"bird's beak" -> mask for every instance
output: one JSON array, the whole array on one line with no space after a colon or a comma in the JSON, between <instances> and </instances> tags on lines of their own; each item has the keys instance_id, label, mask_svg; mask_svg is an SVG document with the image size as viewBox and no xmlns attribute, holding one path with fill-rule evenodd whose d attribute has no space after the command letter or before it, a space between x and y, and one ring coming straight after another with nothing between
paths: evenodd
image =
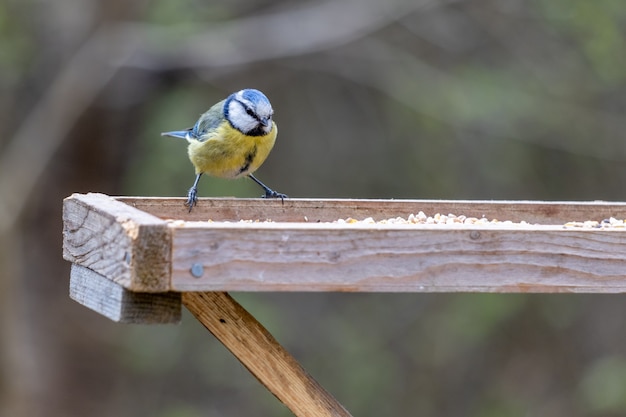
<instances>
[{"instance_id":1,"label":"bird's beak","mask_svg":"<svg viewBox=\"0 0 626 417\"><path fill-rule=\"evenodd\" d=\"M263 126L267 127L271 126L272 120L271 118L262 118L260 121Z\"/></svg>"}]
</instances>

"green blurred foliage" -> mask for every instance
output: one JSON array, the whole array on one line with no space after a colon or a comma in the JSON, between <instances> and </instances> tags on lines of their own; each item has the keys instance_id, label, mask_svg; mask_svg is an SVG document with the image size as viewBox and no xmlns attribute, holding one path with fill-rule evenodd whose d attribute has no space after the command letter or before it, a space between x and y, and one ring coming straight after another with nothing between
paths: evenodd
<instances>
[{"instance_id":1,"label":"green blurred foliage","mask_svg":"<svg viewBox=\"0 0 626 417\"><path fill-rule=\"evenodd\" d=\"M311 13L311 21L294 22L292 30L266 40L271 28L250 35L241 24L285 12L328 7L332 2L158 0L132 3L63 0L58 2L0 2L0 89L0 153L77 49L97 28L122 23L149 37L76 120L69 120L68 147L61 149L28 210L39 214L43 225L54 210L44 208L73 192L93 191L144 196L184 196L195 178L183 141L159 136L164 131L190 127L208 107L242 87L261 88L272 101L279 130L276 146L257 176L270 186L293 197L435 198L470 199L622 200L626 173L626 6L623 0L474 0L401 4L384 23L309 50L280 50L280 37L300 38L311 23L321 32L335 30L333 16ZM235 294L239 300L305 367L356 416L391 416L395 415L493 417L500 416L609 417L626 414L626 315L621 297L566 295L380 294ZM67 301L66 281L41 279L49 273L42 252L59 262L59 224L52 225L49 240L41 230L30 242L41 241L46 250L23 245L40 260L42 273L24 274L30 297L59 296L46 315L32 307L43 303L30 300L26 326L44 334L40 362L48 365L36 371L42 404L48 415L154 415L160 417L291 415L188 313L180 326L115 326ZM252 181L202 178L199 196L257 197L261 192ZM215 62L210 59L234 47L240 39L228 35L207 51L198 40L205 32L217 37L226 32L257 38L256 48L242 48L240 61ZM366 1L345 18L346 24L362 15L357 12L380 4ZM259 49L269 56L244 60Z\"/></svg>"},{"instance_id":2,"label":"green blurred foliage","mask_svg":"<svg viewBox=\"0 0 626 417\"><path fill-rule=\"evenodd\" d=\"M0 68L3 74L0 78L0 89L4 90L14 86L19 79L19 74L27 69L32 63L35 46L31 34L23 30L19 25L19 21L12 16L9 8L0 3Z\"/></svg>"},{"instance_id":3,"label":"green blurred foliage","mask_svg":"<svg viewBox=\"0 0 626 417\"><path fill-rule=\"evenodd\" d=\"M626 358L623 354L619 356L610 356L599 359L592 364L585 374L580 385L581 402L588 411L594 413L615 413L615 415L623 415L626 411Z\"/></svg>"}]
</instances>

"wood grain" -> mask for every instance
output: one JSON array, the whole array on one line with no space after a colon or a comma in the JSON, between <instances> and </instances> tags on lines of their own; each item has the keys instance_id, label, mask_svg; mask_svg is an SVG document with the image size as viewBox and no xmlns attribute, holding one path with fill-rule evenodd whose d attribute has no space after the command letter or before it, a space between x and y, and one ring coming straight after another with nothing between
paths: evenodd
<instances>
[{"instance_id":1,"label":"wood grain","mask_svg":"<svg viewBox=\"0 0 626 417\"><path fill-rule=\"evenodd\" d=\"M185 198L131 197L115 197L120 201L160 218L200 221L221 221L260 220L270 219L277 222L331 222L341 218L363 219L369 217L379 220L400 216L405 218L409 215L423 211L428 215L451 213L471 217L507 220L518 222L523 220L530 223L561 225L569 221L600 220L611 217L626 218L626 203L597 201L587 202L511 201L433 200L391 200L367 199L287 199L283 201L270 199L201 198L190 214L184 204Z\"/></svg>"},{"instance_id":2,"label":"wood grain","mask_svg":"<svg viewBox=\"0 0 626 417\"><path fill-rule=\"evenodd\" d=\"M170 266L170 238L167 223L157 217L134 208L105 195L91 193L86 195L76 194L64 199L63 216L63 255L66 260L84 266L133 291L150 292L161 292L169 290Z\"/></svg>"},{"instance_id":3,"label":"wood grain","mask_svg":"<svg viewBox=\"0 0 626 417\"><path fill-rule=\"evenodd\" d=\"M70 282L70 297L84 306L116 322L142 324L165 324L178 323L181 319L181 294L173 292L155 294L132 292L126 289L103 276L87 268L74 264L71 269Z\"/></svg>"},{"instance_id":4,"label":"wood grain","mask_svg":"<svg viewBox=\"0 0 626 417\"><path fill-rule=\"evenodd\" d=\"M90 194L73 196L66 200L64 235L65 259L90 268L128 288L143 291L314 291L449 292L584 292L619 293L626 291L626 229L583 229L563 228L565 222L626 216L626 203L580 202L383 200L331 200L289 199L284 202L259 199L203 199L190 215L182 205L183 199L151 198L118 198ZM522 226L338 224L326 221L349 217L382 219L400 216L404 217L422 210L430 214L438 212L539 223ZM244 223L223 221L270 217L275 223ZM180 214L178 221L168 222L159 219ZM213 222L189 221L194 218L212 218Z\"/></svg>"},{"instance_id":5,"label":"wood grain","mask_svg":"<svg viewBox=\"0 0 626 417\"><path fill-rule=\"evenodd\" d=\"M280 345L266 329L227 293L219 292L183 293L183 304L203 325L235 355L257 379L298 417L350 417L350 413L313 379L289 353Z\"/></svg>"},{"instance_id":6,"label":"wood grain","mask_svg":"<svg viewBox=\"0 0 626 417\"><path fill-rule=\"evenodd\" d=\"M626 291L626 230L568 229L558 226L483 227L362 225L338 224L232 223L187 223L187 227L172 229L172 289L180 291L348 291L375 292L581 292L620 293ZM194 263L201 265L202 276L193 276L189 270Z\"/></svg>"}]
</instances>

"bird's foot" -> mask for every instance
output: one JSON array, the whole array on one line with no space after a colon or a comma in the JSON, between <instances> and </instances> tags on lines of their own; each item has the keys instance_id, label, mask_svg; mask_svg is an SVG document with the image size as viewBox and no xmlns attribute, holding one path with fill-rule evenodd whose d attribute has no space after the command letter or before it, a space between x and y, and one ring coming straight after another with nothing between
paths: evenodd
<instances>
[{"instance_id":1,"label":"bird's foot","mask_svg":"<svg viewBox=\"0 0 626 417\"><path fill-rule=\"evenodd\" d=\"M185 205L189 208L189 212L191 212L193 207L197 204L197 188L195 187L191 187L188 192L187 197L187 202L186 200Z\"/></svg>"},{"instance_id":2,"label":"bird's foot","mask_svg":"<svg viewBox=\"0 0 626 417\"><path fill-rule=\"evenodd\" d=\"M285 194L279 193L273 190L268 187L254 176L252 174L248 174L248 177L255 181L258 185L262 187L265 192L266 193L260 197L265 198L280 198L283 204L284 204L284 199L289 197Z\"/></svg>"},{"instance_id":3,"label":"bird's foot","mask_svg":"<svg viewBox=\"0 0 626 417\"><path fill-rule=\"evenodd\" d=\"M277 192L271 189L267 188L265 191L265 194L260 197L265 198L280 198L283 203L284 203L284 199L285 199L289 197L285 194Z\"/></svg>"}]
</instances>

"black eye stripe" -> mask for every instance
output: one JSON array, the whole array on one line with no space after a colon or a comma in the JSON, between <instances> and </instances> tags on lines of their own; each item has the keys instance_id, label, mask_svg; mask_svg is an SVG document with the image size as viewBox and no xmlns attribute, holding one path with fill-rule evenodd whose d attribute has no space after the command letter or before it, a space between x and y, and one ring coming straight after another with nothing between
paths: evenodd
<instances>
[{"instance_id":1,"label":"black eye stripe","mask_svg":"<svg viewBox=\"0 0 626 417\"><path fill-rule=\"evenodd\" d=\"M260 121L260 118L251 108L245 107L246 112L249 116L254 118L255 120Z\"/></svg>"},{"instance_id":2,"label":"black eye stripe","mask_svg":"<svg viewBox=\"0 0 626 417\"><path fill-rule=\"evenodd\" d=\"M260 123L262 122L262 118L253 110L253 108L249 106L250 105L241 101L237 100L244 110L245 110L246 114L253 118ZM273 112L267 117L270 119L273 117Z\"/></svg>"}]
</instances>

